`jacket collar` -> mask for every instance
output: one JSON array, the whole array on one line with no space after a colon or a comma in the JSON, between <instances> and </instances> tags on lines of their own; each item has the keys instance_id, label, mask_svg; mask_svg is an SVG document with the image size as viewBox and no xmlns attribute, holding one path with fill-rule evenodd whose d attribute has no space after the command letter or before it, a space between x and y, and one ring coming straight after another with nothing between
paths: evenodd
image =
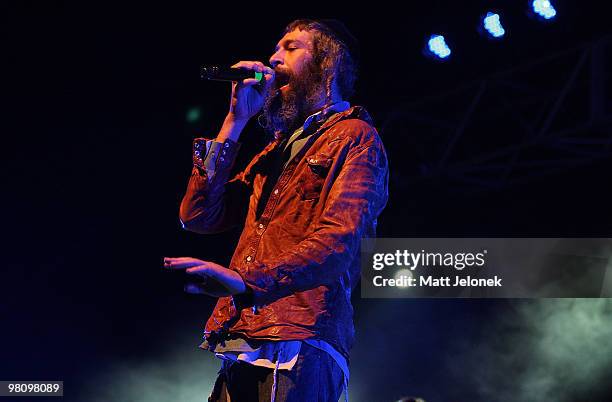
<instances>
[{"instance_id":1,"label":"jacket collar","mask_svg":"<svg viewBox=\"0 0 612 402\"><path fill-rule=\"evenodd\" d=\"M371 117L367 111L363 107L359 106L353 106L342 112L337 113L329 118L317 131L323 130L340 121L346 119L350 119L350 118L362 120L371 125L373 125L373 121Z\"/></svg>"},{"instance_id":2,"label":"jacket collar","mask_svg":"<svg viewBox=\"0 0 612 402\"><path fill-rule=\"evenodd\" d=\"M335 113L343 112L351 108L349 101L341 101L332 104L313 114L308 117L305 121L303 128L305 132L312 123L319 123L325 120L331 115Z\"/></svg>"},{"instance_id":3,"label":"jacket collar","mask_svg":"<svg viewBox=\"0 0 612 402\"><path fill-rule=\"evenodd\" d=\"M317 128L312 137L317 137L328 128L340 121L346 119L360 119L373 126L373 120L365 108L361 106L356 106L348 107L348 109L334 113L334 109L330 109L335 105L339 105L337 103L330 106L328 111L327 116L332 115L325 120L321 126ZM274 150L282 142L283 134L279 132L276 132L274 138L273 145L268 151ZM307 121L320 113L323 113L326 109L325 109L310 116L305 120ZM350 106L347 101L345 106ZM308 124L310 125L313 121L311 120ZM338 102L343 104L345 102ZM340 105L341 107L345 105Z\"/></svg>"}]
</instances>

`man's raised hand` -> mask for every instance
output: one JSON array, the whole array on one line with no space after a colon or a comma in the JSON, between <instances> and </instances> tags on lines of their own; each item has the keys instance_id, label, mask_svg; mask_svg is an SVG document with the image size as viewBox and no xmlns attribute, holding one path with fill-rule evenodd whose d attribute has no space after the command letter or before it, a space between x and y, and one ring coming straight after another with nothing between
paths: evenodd
<instances>
[{"instance_id":1,"label":"man's raised hand","mask_svg":"<svg viewBox=\"0 0 612 402\"><path fill-rule=\"evenodd\" d=\"M258 72L263 74L263 78L261 82L253 78L243 80L242 82L233 82L229 114L236 120L248 120L255 115L262 109L266 95L274 79L274 70L261 62L255 61L241 61L231 66L233 68L242 68Z\"/></svg>"}]
</instances>

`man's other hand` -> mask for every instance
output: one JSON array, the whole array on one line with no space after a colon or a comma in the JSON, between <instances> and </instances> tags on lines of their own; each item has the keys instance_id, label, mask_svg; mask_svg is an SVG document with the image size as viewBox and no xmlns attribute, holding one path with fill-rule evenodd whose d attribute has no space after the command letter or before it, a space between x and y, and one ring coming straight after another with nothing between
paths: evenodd
<instances>
[{"instance_id":1,"label":"man's other hand","mask_svg":"<svg viewBox=\"0 0 612 402\"><path fill-rule=\"evenodd\" d=\"M186 285L185 291L189 293L201 294L205 294L216 297L226 296L240 294L246 292L246 285L238 273L213 262L200 260L195 258L187 257L164 257L164 267L168 269L185 269L186 274L198 276L199 282Z\"/></svg>"}]
</instances>

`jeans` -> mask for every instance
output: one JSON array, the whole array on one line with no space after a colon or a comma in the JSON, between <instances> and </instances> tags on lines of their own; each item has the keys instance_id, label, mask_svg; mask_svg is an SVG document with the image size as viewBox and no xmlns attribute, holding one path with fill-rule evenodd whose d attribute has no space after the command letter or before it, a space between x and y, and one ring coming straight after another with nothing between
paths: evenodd
<instances>
[{"instance_id":1,"label":"jeans","mask_svg":"<svg viewBox=\"0 0 612 402\"><path fill-rule=\"evenodd\" d=\"M303 343L295 366L290 370L275 370L270 368L258 366L243 362L223 361L221 369L210 396L207 402L337 402L343 390L344 380L343 372L332 357L327 352Z\"/></svg>"}]
</instances>

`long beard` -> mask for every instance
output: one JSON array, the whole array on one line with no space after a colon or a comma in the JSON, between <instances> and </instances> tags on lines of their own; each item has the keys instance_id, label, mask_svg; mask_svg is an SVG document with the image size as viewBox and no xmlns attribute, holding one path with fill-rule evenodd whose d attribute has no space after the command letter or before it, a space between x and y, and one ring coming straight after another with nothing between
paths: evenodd
<instances>
[{"instance_id":1,"label":"long beard","mask_svg":"<svg viewBox=\"0 0 612 402\"><path fill-rule=\"evenodd\" d=\"M303 123L308 115L314 112L317 107L325 97L326 91L320 70L316 65L310 63L305 68L302 74L298 76L291 74L285 80L281 79L277 80L271 88L266 98L263 109L263 117L266 131L273 135L279 133L286 135L292 132ZM283 91L278 89L287 82L290 86ZM282 75L277 72L277 76Z\"/></svg>"}]
</instances>

